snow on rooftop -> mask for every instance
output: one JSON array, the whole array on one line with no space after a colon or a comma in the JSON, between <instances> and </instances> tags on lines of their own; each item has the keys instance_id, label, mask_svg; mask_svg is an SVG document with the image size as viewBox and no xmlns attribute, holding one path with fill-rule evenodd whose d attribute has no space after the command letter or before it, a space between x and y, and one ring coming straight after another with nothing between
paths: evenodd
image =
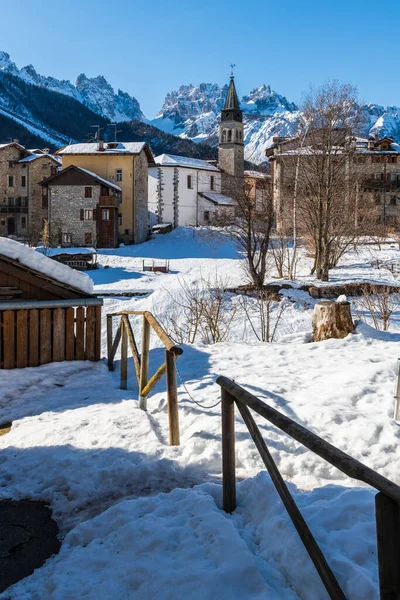
<instances>
[{"instance_id":1,"label":"snow on rooftop","mask_svg":"<svg viewBox=\"0 0 400 600\"><path fill-rule=\"evenodd\" d=\"M146 144L145 142L120 142L115 144L111 143L110 144L104 143L104 150L99 150L99 145L98 141L93 143L84 143L70 144L56 152L61 155L67 154L71 155L80 154L138 154L142 151Z\"/></svg>"},{"instance_id":2,"label":"snow on rooftop","mask_svg":"<svg viewBox=\"0 0 400 600\"><path fill-rule=\"evenodd\" d=\"M55 261L40 253L10 238L0 237L0 254L16 261L27 267L44 274L53 279L77 289L89 294L93 294L93 283L90 277L65 265Z\"/></svg>"},{"instance_id":3,"label":"snow on rooftop","mask_svg":"<svg viewBox=\"0 0 400 600\"><path fill-rule=\"evenodd\" d=\"M60 165L62 161L60 157L45 153L34 153L18 161L20 163L26 163L31 162L39 158L47 157L52 159L56 161Z\"/></svg>"},{"instance_id":4,"label":"snow on rooftop","mask_svg":"<svg viewBox=\"0 0 400 600\"><path fill-rule=\"evenodd\" d=\"M96 250L91 247L79 247L57 248L53 248L37 247L36 251L48 257L50 257L67 254L70 255L80 254L85 255L83 254L91 255L96 254Z\"/></svg>"},{"instance_id":5,"label":"snow on rooftop","mask_svg":"<svg viewBox=\"0 0 400 600\"><path fill-rule=\"evenodd\" d=\"M204 160L167 154L164 153L156 157L155 160L156 163L162 166L178 166L202 170L220 171L217 167Z\"/></svg>"},{"instance_id":6,"label":"snow on rooftop","mask_svg":"<svg viewBox=\"0 0 400 600\"><path fill-rule=\"evenodd\" d=\"M208 192L200 192L199 195L215 204L222 205L227 205L232 206L236 205L236 203L234 199L225 195L220 193Z\"/></svg>"}]
</instances>

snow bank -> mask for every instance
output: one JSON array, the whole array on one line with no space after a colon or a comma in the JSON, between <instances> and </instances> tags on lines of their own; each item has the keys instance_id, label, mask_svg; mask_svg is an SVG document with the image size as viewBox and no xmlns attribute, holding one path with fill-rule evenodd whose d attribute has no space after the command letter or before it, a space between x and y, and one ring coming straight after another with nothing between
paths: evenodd
<instances>
[{"instance_id":1,"label":"snow bank","mask_svg":"<svg viewBox=\"0 0 400 600\"><path fill-rule=\"evenodd\" d=\"M19 262L23 265L42 273L60 282L68 285L89 294L93 294L93 283L90 277L63 264L57 262L39 253L16 241L9 238L0 237L0 254L8 257Z\"/></svg>"}]
</instances>

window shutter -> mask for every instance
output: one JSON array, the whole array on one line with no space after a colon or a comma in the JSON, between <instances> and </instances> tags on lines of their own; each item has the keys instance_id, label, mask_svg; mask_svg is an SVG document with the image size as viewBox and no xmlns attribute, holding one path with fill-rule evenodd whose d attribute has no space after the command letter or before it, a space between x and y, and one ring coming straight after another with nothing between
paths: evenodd
<instances>
[{"instance_id":1,"label":"window shutter","mask_svg":"<svg viewBox=\"0 0 400 600\"><path fill-rule=\"evenodd\" d=\"M83 221L84 219L84 209L80 209L80 220Z\"/></svg>"},{"instance_id":2,"label":"window shutter","mask_svg":"<svg viewBox=\"0 0 400 600\"><path fill-rule=\"evenodd\" d=\"M97 220L97 210L95 207L93 210L93 220Z\"/></svg>"}]
</instances>

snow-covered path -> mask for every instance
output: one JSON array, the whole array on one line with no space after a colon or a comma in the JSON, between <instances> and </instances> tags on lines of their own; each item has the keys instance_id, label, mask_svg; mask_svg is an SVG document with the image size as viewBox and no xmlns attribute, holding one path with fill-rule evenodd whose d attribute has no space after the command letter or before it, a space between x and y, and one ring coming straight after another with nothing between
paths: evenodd
<instances>
[{"instance_id":1,"label":"snow-covered path","mask_svg":"<svg viewBox=\"0 0 400 600\"><path fill-rule=\"evenodd\" d=\"M0 371L0 424L12 420L12 430L0 438L0 498L33 498L48 501L64 538L61 551L33 575L0 595L1 600L109 600L113 598L171 600L182 597L196 600L223 599L324 600L327 596L269 479L240 415L236 414L236 445L239 506L232 516L221 511L221 433L220 406L205 411L192 402L178 380L181 447L169 447L165 380L161 380L149 398L147 414L138 408L133 362L129 361L129 390L119 390L119 361L111 374L104 361L94 364L85 362L48 364L35 369ZM219 399L219 387L214 383L219 373L234 379L266 402L392 480L400 484L398 461L400 429L392 420L394 382L400 334L379 333L362 323L347 339L316 343L302 343L310 326L310 313L299 294L290 311L285 333L297 333L279 344L264 344L244 337L239 323L228 342L212 345L186 345L177 365L189 391L197 401L209 407ZM351 480L256 416L267 444L345 592L351 600L372 600L378 596L373 491ZM161 317L169 308L170 291L179 288L179 277L191 282L219 270L233 283L243 282L238 259L230 246L190 242L187 232L175 232L186 241L184 250L172 235L149 243L147 257L172 258L172 274L141 273L139 257L147 245L102 253L100 260L111 267L92 274L98 287L130 289L148 287L152 293L143 299L106 299L104 313L118 309L151 310ZM163 360L162 349L153 335L150 362L152 372ZM135 334L140 333L140 320L131 318Z\"/></svg>"}]
</instances>

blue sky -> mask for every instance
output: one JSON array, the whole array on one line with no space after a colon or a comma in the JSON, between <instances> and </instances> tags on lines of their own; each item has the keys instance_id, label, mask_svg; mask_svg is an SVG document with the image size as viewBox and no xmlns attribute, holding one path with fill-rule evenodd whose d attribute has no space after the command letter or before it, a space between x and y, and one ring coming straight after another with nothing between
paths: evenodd
<instances>
[{"instance_id":1,"label":"blue sky","mask_svg":"<svg viewBox=\"0 0 400 600\"><path fill-rule=\"evenodd\" d=\"M0 49L8 52L19 68L31 62L39 73L75 81L78 74L84 72L88 76L103 74L115 88L119 87L137 97L146 116L152 118L160 108L166 93L183 84L206 82L226 83L229 78L229 63L236 63L236 80L239 96L265 82L292 101L298 102L310 83L318 85L330 79L357 85L362 100L375 103L400 105L400 83L397 66L397 33L400 16L400 2L396 0L259 0L247 2L236 0L71 0L53 3L46 0L0 0Z\"/></svg>"}]
</instances>

